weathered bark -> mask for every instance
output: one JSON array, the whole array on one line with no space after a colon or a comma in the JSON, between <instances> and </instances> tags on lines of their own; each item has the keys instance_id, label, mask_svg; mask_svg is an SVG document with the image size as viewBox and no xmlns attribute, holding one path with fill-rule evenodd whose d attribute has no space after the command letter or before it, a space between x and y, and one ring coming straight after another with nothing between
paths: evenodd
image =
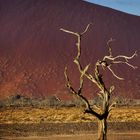
<instances>
[{"instance_id":1,"label":"weathered bark","mask_svg":"<svg viewBox=\"0 0 140 140\"><path fill-rule=\"evenodd\" d=\"M98 125L98 140L107 140L107 120L105 119L101 120L99 120Z\"/></svg>"}]
</instances>

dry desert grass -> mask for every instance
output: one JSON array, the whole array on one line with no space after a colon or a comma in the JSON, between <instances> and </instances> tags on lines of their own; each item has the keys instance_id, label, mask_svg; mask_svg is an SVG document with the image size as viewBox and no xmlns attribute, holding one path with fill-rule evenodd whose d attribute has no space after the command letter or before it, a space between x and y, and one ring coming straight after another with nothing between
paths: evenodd
<instances>
[{"instance_id":1,"label":"dry desert grass","mask_svg":"<svg viewBox=\"0 0 140 140\"><path fill-rule=\"evenodd\" d=\"M83 114L83 109L81 108L70 107L70 108L63 107L59 108L48 108L50 107L45 108L41 108L25 107L19 108L6 108L0 109L0 124L4 124L21 123L62 123L81 122L94 122L98 120L93 116L88 114ZM108 121L113 122L111 121L122 122L127 122L140 121L140 108L124 108L120 107L122 108L116 108L113 110L112 111L108 119Z\"/></svg>"}]
</instances>

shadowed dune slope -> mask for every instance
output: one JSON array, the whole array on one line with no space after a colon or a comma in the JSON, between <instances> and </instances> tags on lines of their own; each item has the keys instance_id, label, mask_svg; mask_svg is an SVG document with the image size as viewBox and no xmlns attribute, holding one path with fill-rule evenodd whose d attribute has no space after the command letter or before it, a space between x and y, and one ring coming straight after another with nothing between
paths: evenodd
<instances>
[{"instance_id":1,"label":"shadowed dune slope","mask_svg":"<svg viewBox=\"0 0 140 140\"><path fill-rule=\"evenodd\" d=\"M7 0L0 0L0 98L6 97L12 94L21 94L33 97L42 97L54 95L64 99L69 98L68 91L65 87L65 81L63 72L66 64L69 70L69 75L75 88L78 88L78 83L79 85L77 67L72 62L73 58L76 54L76 49L75 44L76 38L59 30L62 27L77 32L81 32L90 21L93 25L83 38L82 43L82 56L81 61L84 66L89 63L92 63L94 69L94 63L105 55L107 51L106 43L112 36L116 41L112 43L113 54L121 54L132 55L136 49L140 53L140 17L127 14L97 5L88 3L81 0ZM116 90L115 95L120 95L131 98L140 98L140 69L135 70L123 65L119 65L112 68L116 71L116 73L125 78L125 81L119 81L113 77L108 71L104 72L107 85L113 84L116 85ZM84 94L87 94L90 98L94 94L98 92L98 89L89 82L86 81L87 86L84 87ZM140 67L140 63L139 62L140 56L131 61L131 62Z\"/></svg>"}]
</instances>

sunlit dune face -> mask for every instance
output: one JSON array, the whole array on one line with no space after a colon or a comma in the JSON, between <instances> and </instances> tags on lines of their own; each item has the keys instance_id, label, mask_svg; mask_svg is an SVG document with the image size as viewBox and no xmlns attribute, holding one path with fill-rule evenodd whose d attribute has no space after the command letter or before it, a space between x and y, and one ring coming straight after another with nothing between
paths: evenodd
<instances>
[{"instance_id":1,"label":"sunlit dune face","mask_svg":"<svg viewBox=\"0 0 140 140\"><path fill-rule=\"evenodd\" d=\"M74 86L78 89L79 85L78 76L80 75L73 64L73 61L76 49L75 48L76 39L60 31L59 28L64 28L72 30L76 32L81 32L86 25L92 21L93 25L82 40L82 55L81 60L83 67L89 63L94 64L89 71L93 71L95 62L104 56L107 52L106 43L110 37L114 38L115 40L112 45L112 50L114 54L120 54L131 55L135 50L140 51L140 39L139 35L140 31L139 24L140 26L140 17L133 16L92 4L89 4L83 1L77 1L73 0L69 1L61 0L57 1L49 0L45 1L25 0L16 1L18 0L1 0L0 3L1 8L0 17L0 97L7 96L18 93L24 95L42 97L56 95L61 98L68 99L72 96L68 94L67 88L65 87L64 68L66 65L70 68L69 75ZM118 81L114 78L111 75L107 70L104 77L107 85L115 85L115 95L122 95L131 98L140 98L140 91L139 87L140 81L140 73L138 68L135 72L127 67L118 65L119 66L114 67L115 71L120 75L125 78L125 81ZM86 81L86 85L83 92L91 98L99 91L91 83ZM132 63L139 67L139 55Z\"/></svg>"}]
</instances>

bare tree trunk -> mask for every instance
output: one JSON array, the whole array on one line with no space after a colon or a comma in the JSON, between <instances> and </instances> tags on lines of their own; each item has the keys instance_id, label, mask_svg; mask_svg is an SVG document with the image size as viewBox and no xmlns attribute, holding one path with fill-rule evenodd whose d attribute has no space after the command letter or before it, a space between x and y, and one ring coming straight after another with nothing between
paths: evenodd
<instances>
[{"instance_id":1,"label":"bare tree trunk","mask_svg":"<svg viewBox=\"0 0 140 140\"><path fill-rule=\"evenodd\" d=\"M104 120L99 120L98 125L98 140L107 140L107 123L106 119L102 119Z\"/></svg>"}]
</instances>

